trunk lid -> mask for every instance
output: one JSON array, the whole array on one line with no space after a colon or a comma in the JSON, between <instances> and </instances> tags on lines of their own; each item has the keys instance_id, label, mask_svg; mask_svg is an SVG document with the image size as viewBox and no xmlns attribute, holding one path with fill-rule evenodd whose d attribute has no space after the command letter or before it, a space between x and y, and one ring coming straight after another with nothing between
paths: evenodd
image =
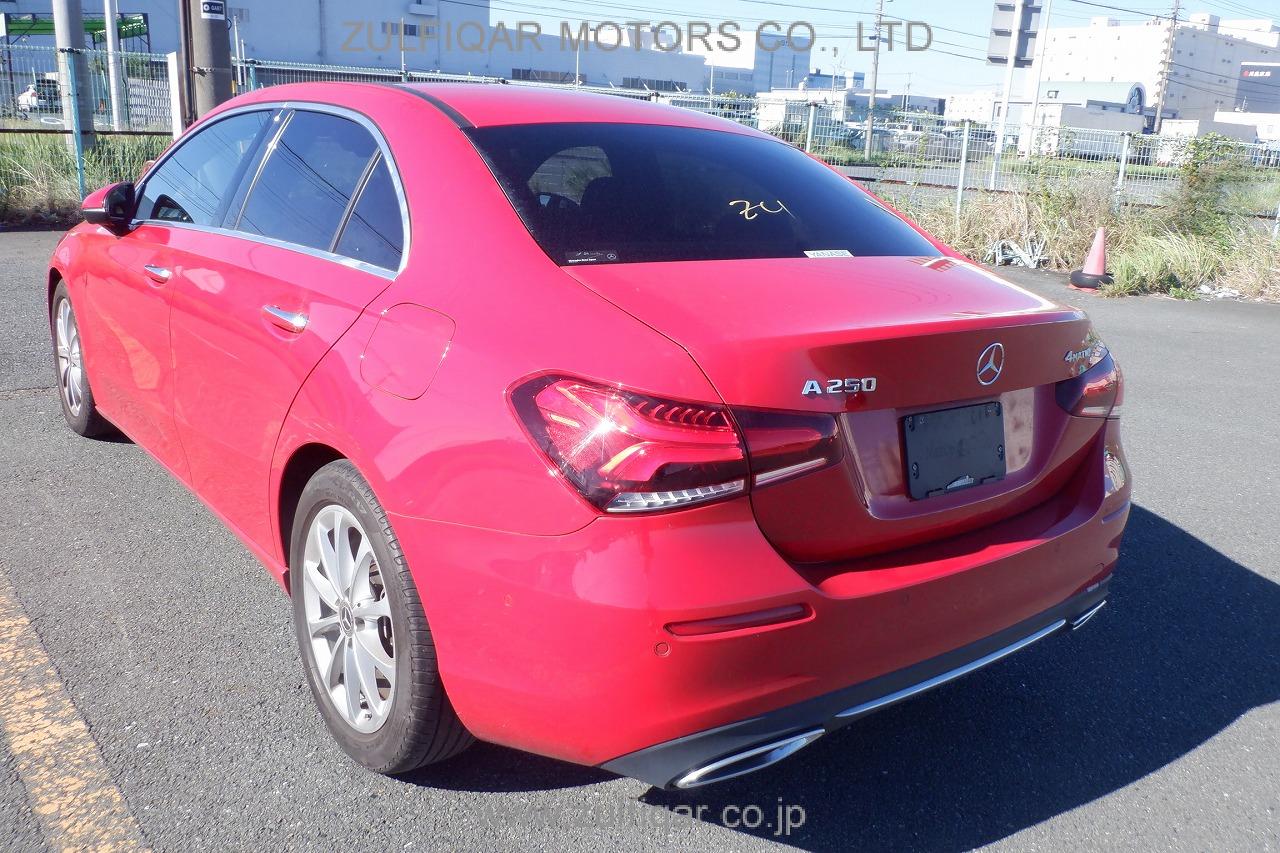
<instances>
[{"instance_id":1,"label":"trunk lid","mask_svg":"<svg viewBox=\"0 0 1280 853\"><path fill-rule=\"evenodd\" d=\"M685 347L729 406L828 413L837 417L844 451L840 464L752 491L752 504L761 527L783 556L800 563L848 559L955 535L1032 508L1061 491L1070 480L1100 424L1071 418L1056 405L1053 385L1076 374L1068 354L1082 349L1091 338L1090 324L1082 312L1054 304L968 262L949 258L865 257L602 265L565 270L581 283ZM1007 474L1000 480L918 500L911 499L904 450L904 417L988 401L1001 404ZM999 343L1004 357L998 376L980 375L980 356ZM850 378L866 389L847 394Z\"/></svg>"}]
</instances>

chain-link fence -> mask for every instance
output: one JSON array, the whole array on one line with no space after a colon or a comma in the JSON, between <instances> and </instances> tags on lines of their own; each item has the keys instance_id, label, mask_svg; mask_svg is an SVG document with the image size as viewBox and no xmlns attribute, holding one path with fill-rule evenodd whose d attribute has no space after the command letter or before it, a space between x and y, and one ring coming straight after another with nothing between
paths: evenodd
<instances>
[{"instance_id":1,"label":"chain-link fence","mask_svg":"<svg viewBox=\"0 0 1280 853\"><path fill-rule=\"evenodd\" d=\"M1193 150L1192 140L1105 130L1047 126L1007 127L1001 139L999 128L932 117L893 115L878 118L868 146L865 116L852 114L844 103L811 103L770 96L713 95L578 85L569 74L564 82L520 80L395 68L367 68L257 60L234 62L235 89L240 92L286 83L325 81L420 82L458 82L575 89L656 102L724 117L769 132L829 163L856 180L893 189L893 193L953 198L958 212L967 199L980 192L1030 193L1052 185L1092 186L1111 193L1115 204L1162 205L1182 186L1184 167ZM84 50L86 80L75 83L89 87L94 129L154 133L172 128L169 67L163 55L127 52L111 57L103 50ZM54 48L12 45L0 48L0 129L70 129L63 113L67 81ZM1238 143L1223 149L1245 175L1230 203L1236 211L1280 217L1280 146Z\"/></svg>"},{"instance_id":2,"label":"chain-link fence","mask_svg":"<svg viewBox=\"0 0 1280 853\"><path fill-rule=\"evenodd\" d=\"M104 131L166 131L171 128L170 87L166 57L159 54L120 52L113 56L104 50L81 50L88 79L75 81L75 85L85 87L91 104L94 129ZM49 129L66 130L71 124L63 112L65 97L72 83L59 67L59 52L56 48L26 45L0 45L0 128L15 130ZM78 63L71 63L68 68L80 67Z\"/></svg>"}]
</instances>

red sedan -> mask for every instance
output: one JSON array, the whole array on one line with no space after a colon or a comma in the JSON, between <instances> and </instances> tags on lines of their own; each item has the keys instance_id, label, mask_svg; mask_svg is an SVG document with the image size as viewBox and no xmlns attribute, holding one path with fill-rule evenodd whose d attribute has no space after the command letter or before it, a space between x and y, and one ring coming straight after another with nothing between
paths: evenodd
<instances>
[{"instance_id":1,"label":"red sedan","mask_svg":"<svg viewBox=\"0 0 1280 853\"><path fill-rule=\"evenodd\" d=\"M319 708L338 742L365 767L392 774L455 755L476 738L636 777L662 787L693 787L764 767L847 723L1089 619L1104 604L1129 508L1129 476L1119 438L1120 371L1081 311L1048 302L976 266L837 173L781 141L729 121L624 98L491 85L309 84L269 88L234 99L200 121L137 181L96 192L50 262L48 300L64 415L80 435L121 430L205 501L291 595L302 659Z\"/></svg>"}]
</instances>

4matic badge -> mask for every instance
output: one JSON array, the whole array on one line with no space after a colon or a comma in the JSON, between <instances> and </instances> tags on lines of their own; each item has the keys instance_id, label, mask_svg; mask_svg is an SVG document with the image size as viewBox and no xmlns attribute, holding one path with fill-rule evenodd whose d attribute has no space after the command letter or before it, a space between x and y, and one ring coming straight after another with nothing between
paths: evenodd
<instances>
[{"instance_id":1,"label":"4matic badge","mask_svg":"<svg viewBox=\"0 0 1280 853\"><path fill-rule=\"evenodd\" d=\"M878 380L874 377L866 377L862 378L833 378L822 380L814 379L806 380L802 392L804 396L818 395L870 393L876 390Z\"/></svg>"}]
</instances>

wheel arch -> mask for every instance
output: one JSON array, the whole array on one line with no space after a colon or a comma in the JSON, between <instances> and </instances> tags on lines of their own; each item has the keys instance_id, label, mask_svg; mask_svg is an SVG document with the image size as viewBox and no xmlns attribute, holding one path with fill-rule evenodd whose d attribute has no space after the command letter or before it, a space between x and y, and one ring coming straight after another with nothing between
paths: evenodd
<instances>
[{"instance_id":1,"label":"wheel arch","mask_svg":"<svg viewBox=\"0 0 1280 853\"><path fill-rule=\"evenodd\" d=\"M46 301L47 313L51 313L53 299L56 288L65 278L61 271L56 267L50 267L47 276L47 282Z\"/></svg>"},{"instance_id":2,"label":"wheel arch","mask_svg":"<svg viewBox=\"0 0 1280 853\"><path fill-rule=\"evenodd\" d=\"M290 592L288 570L292 536L298 502L306 485L315 474L326 465L349 457L330 445L318 442L309 442L295 448L282 468L279 479L276 502L277 529L282 557L282 566L286 568L281 582L286 592Z\"/></svg>"}]
</instances>

